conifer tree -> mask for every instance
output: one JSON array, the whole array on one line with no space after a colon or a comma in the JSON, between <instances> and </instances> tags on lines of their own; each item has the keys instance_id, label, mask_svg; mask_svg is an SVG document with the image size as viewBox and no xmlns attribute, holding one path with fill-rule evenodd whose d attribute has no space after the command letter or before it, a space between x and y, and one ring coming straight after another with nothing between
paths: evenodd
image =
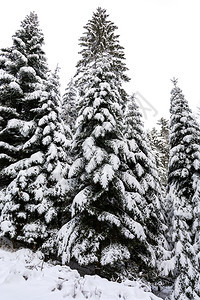
<instances>
[{"instance_id":1,"label":"conifer tree","mask_svg":"<svg viewBox=\"0 0 200 300\"><path fill-rule=\"evenodd\" d=\"M21 29L17 31L13 38L13 45L11 54L17 56L20 60L11 60L7 72L17 83L20 88L21 93L19 101L20 105L20 109L18 113L18 118L13 118L4 125L3 132L11 132L13 140L16 134L19 141L17 145L18 155L15 161L10 164L5 166L1 171L1 178L8 178L4 200L5 204L2 210L1 221L1 233L6 235L16 242L19 242L28 246L50 248L50 244L46 241L51 238L55 231L61 224L61 210L64 194L65 170L67 161L66 154L66 148L69 146L66 140L63 124L60 116L61 112L61 103L58 80L56 73L48 78L48 69L45 56L42 49L43 39L43 35L39 27L36 13L30 13L21 24ZM6 93L7 86L3 86L4 93ZM11 107L15 105L15 101L10 102Z\"/></svg>"},{"instance_id":2,"label":"conifer tree","mask_svg":"<svg viewBox=\"0 0 200 300\"><path fill-rule=\"evenodd\" d=\"M171 93L170 120L170 148L169 171L167 195L167 201L169 201L171 208L169 213L170 217L170 225L169 236L171 239L172 250L169 257L163 264L164 273L173 277L175 281L173 292L170 299L176 300L187 299L199 299L200 295L200 285L198 253L199 253L199 227L200 225L198 212L199 210L200 156L200 129L195 119L181 90L177 85L177 81L175 78L173 81L174 86Z\"/></svg>"},{"instance_id":3,"label":"conifer tree","mask_svg":"<svg viewBox=\"0 0 200 300\"><path fill-rule=\"evenodd\" d=\"M70 128L71 131L74 135L75 129L75 123L77 116L76 97L77 99L77 89L75 86L74 78L71 78L71 79L68 84L64 94L62 98L62 118L66 126Z\"/></svg>"},{"instance_id":4,"label":"conifer tree","mask_svg":"<svg viewBox=\"0 0 200 300\"><path fill-rule=\"evenodd\" d=\"M160 251L162 250L163 246L167 246L164 235L166 228L166 221L164 215L164 210L162 206L162 201L160 181L157 170L155 159L151 151L149 142L144 130L144 127L141 118L142 117L133 94L130 98L126 110L124 124L124 132L128 149L127 159L128 173L131 180L126 182L127 198L132 204L132 209L130 211L134 219L141 223L146 236L146 251L140 253L147 266L156 268L156 261L160 255ZM150 252L149 256L145 257L144 253ZM132 187L130 184L132 181Z\"/></svg>"},{"instance_id":5,"label":"conifer tree","mask_svg":"<svg viewBox=\"0 0 200 300\"><path fill-rule=\"evenodd\" d=\"M36 208L40 214L41 212L44 219L43 222L46 223L46 230L48 233L48 239L46 239L42 246L44 252L56 254L55 249L55 245L57 230L63 225L64 219L66 222L68 211L66 205L66 195L68 191L68 184L67 177L69 169L69 160L68 153L71 143L71 136L69 132L67 132L61 117L62 109L58 69L56 68L55 72L49 74L47 88L47 99L44 99L43 106L41 110L41 117L38 123L39 131L43 133L39 138L43 140L39 142L43 151L45 160L39 176L44 178L43 182L40 187L41 192L40 195L40 203Z\"/></svg>"},{"instance_id":6,"label":"conifer tree","mask_svg":"<svg viewBox=\"0 0 200 300\"><path fill-rule=\"evenodd\" d=\"M39 26L38 15L34 12L30 12L21 23L20 29L14 34L13 39L13 50L18 54L22 61L22 67L23 65L23 61L26 62L27 66L33 68L37 76L42 79L47 79L47 75L48 69L46 56L44 51L42 48L44 44L44 36Z\"/></svg>"},{"instance_id":7,"label":"conifer tree","mask_svg":"<svg viewBox=\"0 0 200 300\"><path fill-rule=\"evenodd\" d=\"M8 49L3 49L0 54L0 92L1 96L0 105L1 114L0 127L0 162L1 168L0 181L0 185L7 186L15 175L16 174L7 174L4 169L11 164L31 155L22 149L25 142L26 143L33 133L35 126L36 109L40 104L40 100L45 89L45 84L47 77L47 72L48 68L46 63L46 59L42 47L44 40L43 35L39 27L37 16L35 13L30 13L21 24L21 28L16 33L13 37L13 45ZM30 148L29 152L33 150Z\"/></svg>"},{"instance_id":8,"label":"conifer tree","mask_svg":"<svg viewBox=\"0 0 200 300\"><path fill-rule=\"evenodd\" d=\"M81 39L82 58L77 65L77 80L80 91L78 102L79 109L76 132L74 138L72 151L75 157L69 172L69 176L76 187L71 207L72 218L59 232L59 253L62 257L64 262L68 262L72 265L84 266L104 276L121 276L126 275L136 277L138 273L152 267L150 262L153 256L152 249L148 244L145 230L139 212L136 202L141 200L139 194L137 199L131 198L128 188L137 195L138 189L142 194L140 184L135 178L134 174L129 173L127 163L127 157L130 153L123 135L123 111L127 96L121 84L129 78L124 73L127 69L124 63L124 57L123 48L119 45L118 36L114 33L116 26L107 19L108 15L104 9L98 8L86 26L86 31ZM154 216L153 202L157 204L157 195L152 195L157 183L153 184L149 175L148 181L143 180L145 187L144 193L148 194L148 208L145 208L147 214ZM149 217L149 226L155 227ZM148 238L156 241L151 233Z\"/></svg>"},{"instance_id":9,"label":"conifer tree","mask_svg":"<svg viewBox=\"0 0 200 300\"><path fill-rule=\"evenodd\" d=\"M158 170L159 176L161 183L162 190L163 194L164 195L166 191L167 177L167 170L163 164L162 157L161 149L164 149L162 148L163 144L163 139L159 137L159 132L155 127L151 129L147 134L150 144L152 152L155 158L156 164Z\"/></svg>"},{"instance_id":10,"label":"conifer tree","mask_svg":"<svg viewBox=\"0 0 200 300\"><path fill-rule=\"evenodd\" d=\"M31 136L35 129L34 114L32 108L37 106L43 91L43 82L47 70L44 53L40 46L43 44L43 35L38 26L37 14L30 13L21 24L21 28L13 37L13 45L9 48L1 49L0 54L0 110L1 114L0 121L0 189L5 189L16 175L21 167L20 161L24 158L30 156L27 151L23 150L23 146ZM10 173L6 171L11 164L15 164ZM32 113L32 119L28 116ZM42 77L37 76L39 73Z\"/></svg>"},{"instance_id":11,"label":"conifer tree","mask_svg":"<svg viewBox=\"0 0 200 300\"><path fill-rule=\"evenodd\" d=\"M159 125L159 128L153 128L148 132L148 136L153 154L156 160L156 164L158 171L161 183L162 190L164 196L166 193L167 179L168 173L167 175L168 170L169 154L169 135L168 122L166 119L162 118L156 123Z\"/></svg>"},{"instance_id":12,"label":"conifer tree","mask_svg":"<svg viewBox=\"0 0 200 300\"><path fill-rule=\"evenodd\" d=\"M79 113L78 111L77 127L74 139L72 151L75 158L69 173L70 178L76 182L76 192L72 204L72 220L63 227L60 233L60 253L65 253L65 260L71 261L75 260L80 265L91 266L97 269L119 264L123 265L130 257L128 246L134 233L133 223L131 219L129 225L125 226L125 215L120 216L122 208L123 197L123 184L120 178L120 149L123 139L121 130L122 126L121 103L122 80L127 77L124 73L127 69L123 62L124 56L123 51L114 32L116 28L113 23L107 20L108 16L104 9L98 8L92 19L85 27L86 31L80 41L83 48L81 52L82 58L77 65L77 79L80 95L78 101ZM138 235L143 234L138 230ZM117 237L118 233L122 241ZM116 60L119 64L117 67Z\"/></svg>"}]
</instances>

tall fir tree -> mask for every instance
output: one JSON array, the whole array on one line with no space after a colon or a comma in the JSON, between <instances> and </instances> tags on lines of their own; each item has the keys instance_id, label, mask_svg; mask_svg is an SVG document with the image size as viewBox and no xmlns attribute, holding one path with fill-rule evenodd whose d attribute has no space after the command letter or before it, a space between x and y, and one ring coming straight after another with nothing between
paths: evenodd
<instances>
[{"instance_id":1,"label":"tall fir tree","mask_svg":"<svg viewBox=\"0 0 200 300\"><path fill-rule=\"evenodd\" d=\"M60 117L61 101L59 93L58 79L56 74L48 78L48 69L45 56L42 49L43 39L43 35L39 27L37 16L35 13L30 13L21 24L21 29L17 31L13 38L12 55L23 58L21 65L17 61L11 60L8 65L9 67L7 71L16 80L21 92L19 116L8 121L3 130L6 132L11 132L13 137L17 136L20 143L17 149L19 155L14 162L4 167L1 171L1 178L8 178L5 194L4 205L1 216L1 234L6 235L14 241L36 248L42 246L49 249L51 245L46 242L55 232L60 223L60 208L64 194L63 182L65 181L64 177L64 167L67 164L66 153L67 142L64 133L64 128ZM15 105L15 100L10 102L11 108ZM4 91L6 92L7 86L4 86Z\"/></svg>"},{"instance_id":2,"label":"tall fir tree","mask_svg":"<svg viewBox=\"0 0 200 300\"><path fill-rule=\"evenodd\" d=\"M78 100L79 113L72 151L75 158L68 174L75 186L75 196L72 200L72 219L59 232L59 254L63 257L63 262L67 262L79 268L83 266L91 270L104 276L121 276L126 275L136 277L139 271L143 272L152 266L150 262L154 254L148 244L146 234L139 216L135 217L138 213L136 199L132 200L128 189L134 189L136 195L137 190L141 188L134 175L129 174L127 163L127 157L130 153L123 135L123 115L124 105L127 100L127 96L122 85L128 78L125 73L127 69L125 65L123 49L119 44L118 37L115 33L116 26L107 19L108 15L104 9L98 8L86 26L86 31L81 39L82 58L77 65L77 80L80 90L80 96ZM153 182L149 182L153 179L149 177L145 187L150 201L157 205L157 197L153 195ZM153 203L148 203L150 210L145 212L153 217L154 215ZM155 228L149 217L149 225ZM149 238L155 241L153 235L149 234Z\"/></svg>"},{"instance_id":3,"label":"tall fir tree","mask_svg":"<svg viewBox=\"0 0 200 300\"><path fill-rule=\"evenodd\" d=\"M171 93L170 120L170 152L168 180L167 201L169 201L171 208L169 212L169 236L171 240L172 249L167 260L162 265L164 274L169 274L175 280L173 292L170 299L177 300L188 299L199 299L200 295L199 256L199 225L200 227L199 210L200 196L199 192L200 178L200 129L195 119L181 90L177 85L177 80L173 79L174 86Z\"/></svg>"},{"instance_id":4,"label":"tall fir tree","mask_svg":"<svg viewBox=\"0 0 200 300\"><path fill-rule=\"evenodd\" d=\"M23 146L31 136L35 129L34 114L32 108L37 106L44 89L43 80L44 82L47 69L45 56L41 47L43 43L43 35L38 26L37 14L30 13L21 24L21 29L17 31L13 38L13 45L9 48L0 50L0 110L1 114L0 121L0 188L3 192L15 176L22 166L18 162L31 155L27 151L23 150ZM7 172L7 167L15 163L12 172ZM2 196L2 207L6 197ZM32 113L32 119L28 116ZM39 73L41 77L37 76Z\"/></svg>"},{"instance_id":5,"label":"tall fir tree","mask_svg":"<svg viewBox=\"0 0 200 300\"><path fill-rule=\"evenodd\" d=\"M1 164L0 186L6 186L9 184L13 177L7 174L4 169L11 164L31 154L22 150L24 143L29 139L33 132L35 127L35 120L36 112L34 109L40 105L39 103L45 88L44 85L46 81L48 68L46 62L46 58L42 49L44 41L43 35L39 27L38 19L36 13L30 13L21 24L21 28L16 33L13 37L13 45L8 49L2 49L0 56L0 66L1 70L0 83L1 102L0 103L1 115L0 148L0 166Z\"/></svg>"},{"instance_id":6,"label":"tall fir tree","mask_svg":"<svg viewBox=\"0 0 200 300\"><path fill-rule=\"evenodd\" d=\"M72 149L75 156L74 162L70 170L70 178L76 182L76 194L72 202L72 220L63 227L60 233L60 252L66 260L71 261L75 260L79 265L90 266L95 269L104 269L108 266L118 264L120 257L122 266L130 255L125 240L128 235L132 236L129 228L125 229L124 222L119 214L122 204L123 184L120 178L120 147L123 139L121 129L122 124L121 105L122 100L120 94L122 90L122 82L124 78L127 78L124 72L127 70L123 61L124 57L123 49L119 44L118 37L114 32L116 28L112 22L108 21L108 15L104 9L98 8L94 14L92 19L85 27L86 31L80 41L82 58L77 65L77 80L79 88L79 97L78 102L79 112L79 116L77 120L77 127ZM122 238L122 242L119 242L117 238L117 231ZM118 206L116 214L114 211L114 205ZM118 67L116 61L118 61Z\"/></svg>"}]
</instances>

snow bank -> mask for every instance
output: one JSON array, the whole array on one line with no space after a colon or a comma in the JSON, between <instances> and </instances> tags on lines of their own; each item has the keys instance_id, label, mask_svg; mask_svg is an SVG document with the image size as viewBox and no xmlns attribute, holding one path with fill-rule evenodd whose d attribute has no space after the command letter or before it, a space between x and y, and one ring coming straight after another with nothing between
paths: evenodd
<instances>
[{"instance_id":1,"label":"snow bank","mask_svg":"<svg viewBox=\"0 0 200 300\"><path fill-rule=\"evenodd\" d=\"M76 270L72 270L66 266L53 265L49 263L43 263L41 252L34 253L27 249L22 249L15 252L8 252L0 249L0 299L3 300L57 300L75 300L73 299L82 300L88 299L95 300L157 300L161 299L150 293L145 291L140 288L139 283L134 281L126 281L122 283L111 282L98 276L87 276L81 277Z\"/></svg>"}]
</instances>

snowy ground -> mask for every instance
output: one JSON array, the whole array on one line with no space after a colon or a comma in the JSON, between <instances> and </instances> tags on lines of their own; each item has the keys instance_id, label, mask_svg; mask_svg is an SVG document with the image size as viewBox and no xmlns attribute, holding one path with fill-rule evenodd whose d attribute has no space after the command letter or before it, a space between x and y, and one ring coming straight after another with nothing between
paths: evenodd
<instances>
[{"instance_id":1,"label":"snowy ground","mask_svg":"<svg viewBox=\"0 0 200 300\"><path fill-rule=\"evenodd\" d=\"M43 263L41 253L34 253L27 249L22 249L15 252L10 252L0 249L0 300L59 300L63 299L70 300L85 300L85 299L100 300L161 300L151 293L146 292L139 287L139 283L132 281L128 281L120 283L111 282L98 276L86 276L82 277L75 271L65 266L53 265L47 263Z\"/></svg>"}]
</instances>

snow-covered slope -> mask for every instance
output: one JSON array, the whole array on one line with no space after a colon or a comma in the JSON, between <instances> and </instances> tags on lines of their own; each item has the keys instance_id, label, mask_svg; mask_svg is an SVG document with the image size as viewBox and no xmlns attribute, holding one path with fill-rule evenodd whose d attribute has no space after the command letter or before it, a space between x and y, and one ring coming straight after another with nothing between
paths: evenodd
<instances>
[{"instance_id":1,"label":"snow-covered slope","mask_svg":"<svg viewBox=\"0 0 200 300\"><path fill-rule=\"evenodd\" d=\"M161 300L150 292L145 292L136 281L126 281L122 283L111 282L98 276L87 276L81 277L78 272L70 269L69 267L56 265L56 266L43 262L41 252L34 253L27 249L22 249L15 252L10 252L0 249L0 300L59 300L63 299L70 300L86 300L84 299L100 300Z\"/></svg>"}]
</instances>

